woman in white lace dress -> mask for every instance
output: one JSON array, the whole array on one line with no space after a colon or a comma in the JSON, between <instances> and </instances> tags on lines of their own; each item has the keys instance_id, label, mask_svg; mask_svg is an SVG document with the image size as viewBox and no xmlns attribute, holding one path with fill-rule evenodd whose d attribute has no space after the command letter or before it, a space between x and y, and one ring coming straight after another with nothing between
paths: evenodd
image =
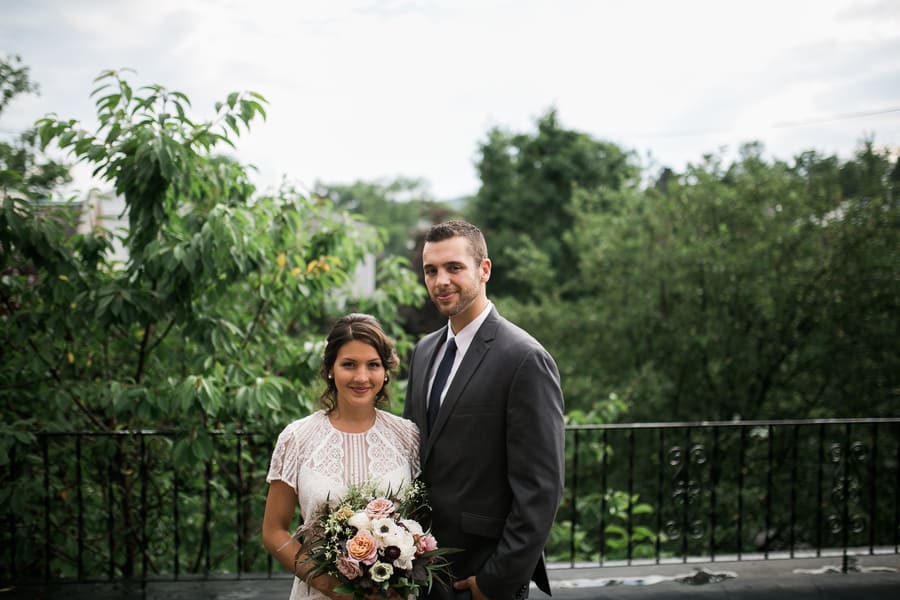
<instances>
[{"instance_id":1,"label":"woman in white lace dress","mask_svg":"<svg viewBox=\"0 0 900 600\"><path fill-rule=\"evenodd\" d=\"M398 492L403 485L419 475L419 431L413 423L375 407L389 399L386 388L398 360L393 345L373 316L351 313L337 321L328 336L321 369L327 388L321 398L324 408L287 426L278 437L267 478L270 484L266 504L262 533L264 546L285 568L299 576L294 578L291 599L348 598L332 592L338 580L326 576L318 577L306 583L302 580L306 567L294 563L299 544L293 537L295 508L299 505L302 518L307 519L322 502L339 499L350 486L374 481L385 491Z\"/></svg>"}]
</instances>

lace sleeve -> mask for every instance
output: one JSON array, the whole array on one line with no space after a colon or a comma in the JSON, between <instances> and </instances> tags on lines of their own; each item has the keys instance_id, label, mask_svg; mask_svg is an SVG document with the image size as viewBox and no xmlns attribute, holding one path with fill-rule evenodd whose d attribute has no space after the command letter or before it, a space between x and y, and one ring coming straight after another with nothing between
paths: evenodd
<instances>
[{"instance_id":1,"label":"lace sleeve","mask_svg":"<svg viewBox=\"0 0 900 600\"><path fill-rule=\"evenodd\" d=\"M276 480L282 481L291 487L296 494L298 490L298 476L301 457L301 452L298 433L298 427L301 421L296 421L288 425L279 435L271 459L270 465L266 479L270 483Z\"/></svg>"},{"instance_id":2,"label":"lace sleeve","mask_svg":"<svg viewBox=\"0 0 900 600\"><path fill-rule=\"evenodd\" d=\"M398 449L409 464L411 476L416 479L421 473L421 468L419 459L420 437L419 431L415 423L407 419L390 415L388 421L396 442Z\"/></svg>"}]
</instances>

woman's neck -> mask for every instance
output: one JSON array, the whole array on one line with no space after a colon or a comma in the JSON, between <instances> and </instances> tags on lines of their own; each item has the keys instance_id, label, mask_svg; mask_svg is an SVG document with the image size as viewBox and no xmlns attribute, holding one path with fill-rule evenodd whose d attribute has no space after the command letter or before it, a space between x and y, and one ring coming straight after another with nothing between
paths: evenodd
<instances>
[{"instance_id":1,"label":"woman's neck","mask_svg":"<svg viewBox=\"0 0 900 600\"><path fill-rule=\"evenodd\" d=\"M342 409L337 407L327 415L332 425L340 431L348 433L361 433L367 431L373 426L377 415L375 407L356 409Z\"/></svg>"}]
</instances>

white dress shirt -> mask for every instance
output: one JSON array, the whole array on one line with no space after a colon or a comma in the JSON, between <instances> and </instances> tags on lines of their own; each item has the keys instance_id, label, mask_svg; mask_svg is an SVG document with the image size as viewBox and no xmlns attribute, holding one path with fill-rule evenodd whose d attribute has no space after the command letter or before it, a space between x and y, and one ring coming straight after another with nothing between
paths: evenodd
<instances>
[{"instance_id":1,"label":"white dress shirt","mask_svg":"<svg viewBox=\"0 0 900 600\"><path fill-rule=\"evenodd\" d=\"M487 305L481 313L471 322L458 332L454 334L448 320L447 338L433 364L429 380L428 387L429 391L433 384L439 364L443 358L449 340L455 338L457 349L453 364L447 381L444 387L439 400L442 403L461 363L477 332L490 313L493 305L489 300Z\"/></svg>"}]
</instances>

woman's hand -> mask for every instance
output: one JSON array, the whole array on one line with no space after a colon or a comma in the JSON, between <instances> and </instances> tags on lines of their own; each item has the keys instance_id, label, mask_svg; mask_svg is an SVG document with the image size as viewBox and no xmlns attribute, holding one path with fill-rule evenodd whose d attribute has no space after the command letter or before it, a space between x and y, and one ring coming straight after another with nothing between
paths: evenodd
<instances>
[{"instance_id":1,"label":"woman's hand","mask_svg":"<svg viewBox=\"0 0 900 600\"><path fill-rule=\"evenodd\" d=\"M337 578L327 575L322 575L309 581L310 585L333 600L353 600L353 594L341 594L334 591L340 582ZM388 592L387 600L407 600L394 589L389 589ZM383 592L377 591L366 596L366 600L384 600Z\"/></svg>"},{"instance_id":2,"label":"woman's hand","mask_svg":"<svg viewBox=\"0 0 900 600\"><path fill-rule=\"evenodd\" d=\"M310 586L314 588L333 600L352 600L353 596L336 592L334 590L340 583L338 579L332 576L326 575L322 575L312 579L307 582Z\"/></svg>"},{"instance_id":3,"label":"woman's hand","mask_svg":"<svg viewBox=\"0 0 900 600\"><path fill-rule=\"evenodd\" d=\"M352 600L354 595L341 594L334 591L334 589L340 583L337 579L331 576L324 575L309 581L312 586L333 600ZM406 600L399 593L392 589L390 589L387 596L388 600ZM366 596L366 600L385 600L381 592L374 592Z\"/></svg>"}]
</instances>

